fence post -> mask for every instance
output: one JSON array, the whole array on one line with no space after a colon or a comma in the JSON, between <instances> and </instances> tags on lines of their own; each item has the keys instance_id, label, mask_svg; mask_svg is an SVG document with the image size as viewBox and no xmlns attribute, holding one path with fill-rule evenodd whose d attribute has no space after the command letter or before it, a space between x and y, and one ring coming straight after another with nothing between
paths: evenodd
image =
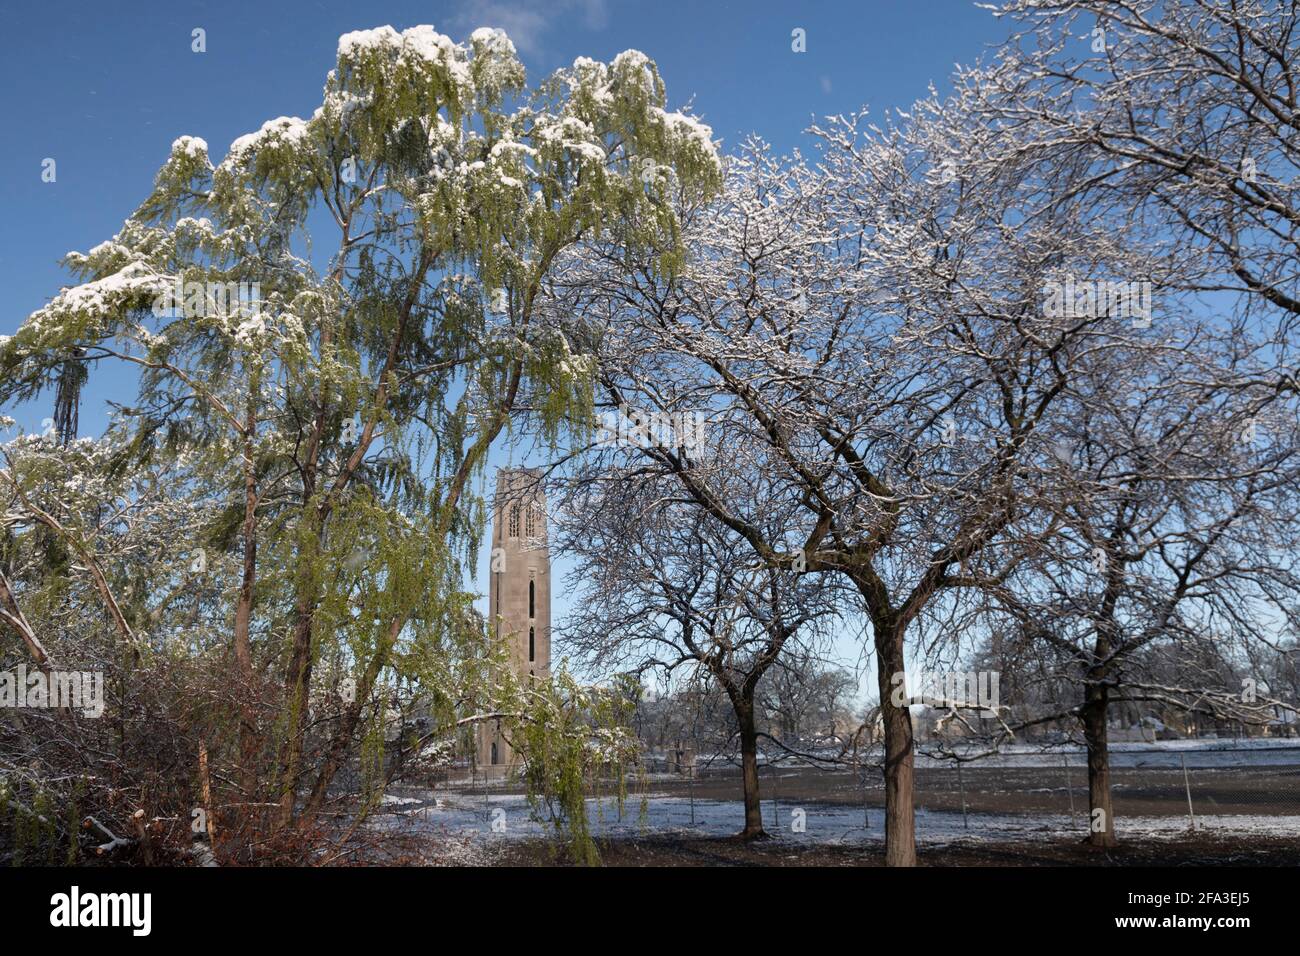
<instances>
[{"instance_id":1,"label":"fence post","mask_svg":"<svg viewBox=\"0 0 1300 956\"><path fill-rule=\"evenodd\" d=\"M1067 792L1069 801L1072 829L1077 827L1077 820L1076 811L1068 762L1068 753L1063 753L1063 765Z\"/></svg>"},{"instance_id":2,"label":"fence post","mask_svg":"<svg viewBox=\"0 0 1300 956\"><path fill-rule=\"evenodd\" d=\"M1179 754L1183 772L1188 806L1189 822L1190 829L1194 831L1196 829L1188 772L1186 764L1185 755Z\"/></svg>"},{"instance_id":3,"label":"fence post","mask_svg":"<svg viewBox=\"0 0 1300 956\"><path fill-rule=\"evenodd\" d=\"M694 776L693 772L688 775L688 789L691 818L691 825L693 828L696 824L693 791L693 784Z\"/></svg>"},{"instance_id":4,"label":"fence post","mask_svg":"<svg viewBox=\"0 0 1300 956\"><path fill-rule=\"evenodd\" d=\"M969 829L967 810L967 804L964 786L961 761L957 761L957 774L961 799L964 829Z\"/></svg>"},{"instance_id":5,"label":"fence post","mask_svg":"<svg viewBox=\"0 0 1300 956\"><path fill-rule=\"evenodd\" d=\"M779 815L779 805L777 789L777 781L776 764L769 763L772 773L773 817L773 828L778 831L780 830Z\"/></svg>"},{"instance_id":6,"label":"fence post","mask_svg":"<svg viewBox=\"0 0 1300 956\"><path fill-rule=\"evenodd\" d=\"M862 772L862 788L863 800L864 822L864 830L869 830L869 811L867 799L867 772L864 768Z\"/></svg>"}]
</instances>

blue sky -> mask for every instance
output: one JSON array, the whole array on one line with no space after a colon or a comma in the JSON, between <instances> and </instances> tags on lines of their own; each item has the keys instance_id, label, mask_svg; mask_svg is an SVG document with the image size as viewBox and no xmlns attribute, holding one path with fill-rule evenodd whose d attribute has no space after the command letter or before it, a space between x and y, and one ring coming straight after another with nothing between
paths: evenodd
<instances>
[{"instance_id":1,"label":"blue sky","mask_svg":"<svg viewBox=\"0 0 1300 956\"><path fill-rule=\"evenodd\" d=\"M931 81L942 91L954 63L974 61L1008 28L968 0L865 0L819 3L592 0L424 0L420 2L248 2L68 3L55 0L6 9L0 69L6 149L0 151L0 210L9 234L0 251L0 288L4 289L0 334L10 334L69 280L57 262L70 249L84 250L110 237L139 203L177 135L201 136L217 160L232 140L278 115L312 115L341 33L388 23L399 29L426 22L459 40L477 26L501 26L511 35L534 81L578 56L609 59L626 48L640 48L658 62L673 108L689 102L728 147L756 132L783 151L803 143L803 129L816 118L869 106L874 115L924 96ZM83 435L103 429L105 397L121 398L132 384L106 367L92 373L80 414ZM49 393L36 406L6 411L31 430L51 411ZM806 53L792 52L791 34L798 27L806 32ZM192 30L206 32L206 53L191 52ZM57 181L42 182L42 162L56 160Z\"/></svg>"}]
</instances>

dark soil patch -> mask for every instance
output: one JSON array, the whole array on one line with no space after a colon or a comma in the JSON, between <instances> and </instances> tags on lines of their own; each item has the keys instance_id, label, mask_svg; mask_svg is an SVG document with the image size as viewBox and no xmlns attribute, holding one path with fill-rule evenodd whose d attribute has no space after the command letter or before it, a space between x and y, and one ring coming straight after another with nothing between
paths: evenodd
<instances>
[{"instance_id":1,"label":"dark soil patch","mask_svg":"<svg viewBox=\"0 0 1300 956\"><path fill-rule=\"evenodd\" d=\"M1080 767L1009 768L976 766L965 768L962 778L947 768L917 768L915 800L919 809L961 812L963 801L970 812L1007 813L1067 813L1087 810L1087 773ZM1192 770L1190 780L1195 811L1199 814L1300 814L1300 771L1293 767L1243 767ZM859 775L802 768L764 769L760 777L760 792L765 803L817 803L865 806L878 812L884 805L883 784L878 773ZM1112 787L1117 816L1184 816L1187 811L1186 786L1181 768L1112 768ZM740 779L728 770L709 773L693 781L658 778L647 789L670 796L720 800L740 800Z\"/></svg>"},{"instance_id":2,"label":"dark soil patch","mask_svg":"<svg viewBox=\"0 0 1300 956\"><path fill-rule=\"evenodd\" d=\"M1300 866L1300 840L1283 838L1217 838L1208 835L1178 840L1133 840L1111 850L1098 850L1073 840L1025 843L965 841L919 846L918 863L930 867L993 866L1018 867L1066 866ZM801 845L779 839L746 842L735 838L708 838L669 836L649 836L644 838L597 841L603 863L607 866L648 867L717 866L820 866L824 867L883 866L883 845ZM504 850L496 865L530 866L565 865L552 844L541 841L518 841Z\"/></svg>"}]
</instances>

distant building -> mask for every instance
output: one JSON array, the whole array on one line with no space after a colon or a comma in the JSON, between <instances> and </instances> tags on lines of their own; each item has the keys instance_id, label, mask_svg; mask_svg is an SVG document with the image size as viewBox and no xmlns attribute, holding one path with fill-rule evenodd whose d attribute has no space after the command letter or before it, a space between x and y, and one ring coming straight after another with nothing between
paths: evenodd
<instances>
[{"instance_id":1,"label":"distant building","mask_svg":"<svg viewBox=\"0 0 1300 956\"><path fill-rule=\"evenodd\" d=\"M547 538L546 502L538 469L499 469L493 506L489 590L488 628L492 638L506 642L511 668L521 681L550 677L551 574ZM515 755L497 722L480 724L477 734L477 766L486 774L504 775L515 767Z\"/></svg>"},{"instance_id":2,"label":"distant building","mask_svg":"<svg viewBox=\"0 0 1300 956\"><path fill-rule=\"evenodd\" d=\"M696 769L696 753L693 743L679 741L668 747L666 754L667 772L694 778Z\"/></svg>"}]
</instances>

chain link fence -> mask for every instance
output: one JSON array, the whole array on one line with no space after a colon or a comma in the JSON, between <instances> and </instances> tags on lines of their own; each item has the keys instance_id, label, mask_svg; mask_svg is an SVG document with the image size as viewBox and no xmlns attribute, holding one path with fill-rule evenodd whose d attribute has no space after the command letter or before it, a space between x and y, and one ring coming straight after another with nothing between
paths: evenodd
<instances>
[{"instance_id":1,"label":"chain link fence","mask_svg":"<svg viewBox=\"0 0 1300 956\"><path fill-rule=\"evenodd\" d=\"M1299 743L1282 746L1215 746L1211 748L1116 749L1110 756L1110 785L1117 828L1163 832L1200 829L1300 835L1300 747ZM997 830L1014 830L1018 820L1026 830L1041 826L1046 818L1068 819L1072 829L1087 833L1089 819L1087 756L1080 750L1066 752L1004 755L968 762L947 761L918 757L916 773L916 806L937 816L961 814L963 830L977 830L993 822ZM868 779L865 788L869 802L872 789L884 796L881 783Z\"/></svg>"},{"instance_id":2,"label":"chain link fence","mask_svg":"<svg viewBox=\"0 0 1300 956\"><path fill-rule=\"evenodd\" d=\"M1300 838L1300 741L1269 740L1240 742L1176 741L1156 745L1118 744L1112 749L1110 775L1116 829L1122 839L1143 836L1180 838L1189 834ZM919 840L934 842L967 837L1008 842L1087 835L1090 823L1086 755L1080 748L1049 750L1020 749L962 762L917 754L915 772L916 832ZM692 832L711 835L735 833L744 822L739 768L730 760L699 758L690 774L676 762L659 761L628 778L627 805L616 806L611 785L589 794L593 831L604 834ZM877 766L831 769L765 759L759 768L764 827L818 841L868 841L883 838L884 787ZM482 828L504 807L512 819L524 813L523 787L517 779L490 779L464 773L434 784L438 792L455 794L452 805Z\"/></svg>"},{"instance_id":3,"label":"chain link fence","mask_svg":"<svg viewBox=\"0 0 1300 956\"><path fill-rule=\"evenodd\" d=\"M1196 831L1300 837L1300 741L1269 740L1250 742L1177 741L1162 745L1114 744L1110 757L1110 782L1117 829L1123 834L1171 834ZM1041 750L1026 748L964 761L917 755L915 771L915 800L918 836L977 836L1088 833L1089 823L1087 756L1081 748ZM791 812L805 809L809 820L833 818L835 828L858 828L867 833L878 830L883 822L884 787L878 768L820 769L780 760L761 764L760 777L765 823L785 829ZM739 769L728 760L699 761L693 779L657 763L648 788L658 797L730 802L739 801Z\"/></svg>"}]
</instances>

